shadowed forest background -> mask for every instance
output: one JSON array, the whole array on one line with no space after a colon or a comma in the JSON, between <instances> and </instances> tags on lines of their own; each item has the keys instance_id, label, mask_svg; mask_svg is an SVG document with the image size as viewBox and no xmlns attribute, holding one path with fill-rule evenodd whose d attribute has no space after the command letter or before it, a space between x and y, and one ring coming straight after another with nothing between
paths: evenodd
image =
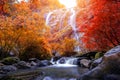
<instances>
[{"instance_id":1,"label":"shadowed forest background","mask_svg":"<svg viewBox=\"0 0 120 80\"><path fill-rule=\"evenodd\" d=\"M78 34L79 38L78 40L74 39L74 33L73 29L69 26L67 21L70 14L68 12L67 15L69 15L65 17L62 23L61 29L59 26L61 25L59 23L55 24L53 28L52 26L46 25L46 19L49 13L55 10L59 10L58 11L62 9L67 10L64 5L63 5L57 0L28 0L27 2L23 1L13 0L0 0L0 57L1 59L13 54L23 60L26 60L30 58L46 59L50 59L53 55L52 53L57 51L60 55L64 56L79 55L84 53L93 51L100 52L105 52L113 47L114 47L120 44L120 0L76 0L77 2L77 6L73 8L76 12L76 20L75 18L76 24L76 33ZM79 46L81 51L75 52L75 46ZM59 14L54 14L51 16L55 16ZM55 19L54 18L50 21L54 21Z\"/></svg>"}]
</instances>

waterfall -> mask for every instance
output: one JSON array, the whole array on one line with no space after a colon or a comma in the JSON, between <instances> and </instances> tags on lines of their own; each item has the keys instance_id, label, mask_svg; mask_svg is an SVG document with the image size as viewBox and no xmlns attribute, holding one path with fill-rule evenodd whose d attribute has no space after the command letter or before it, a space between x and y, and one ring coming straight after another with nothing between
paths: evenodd
<instances>
[{"instance_id":1,"label":"waterfall","mask_svg":"<svg viewBox=\"0 0 120 80\"><path fill-rule=\"evenodd\" d=\"M53 12L49 12L46 18L46 25L49 25L50 18Z\"/></svg>"},{"instance_id":2,"label":"waterfall","mask_svg":"<svg viewBox=\"0 0 120 80\"><path fill-rule=\"evenodd\" d=\"M77 32L76 23L76 13L74 9L72 7L71 10L72 15L70 17L70 24L73 30L74 39L79 42L79 36ZM75 51L79 52L80 51L80 47L78 46L76 46L75 49Z\"/></svg>"},{"instance_id":3,"label":"waterfall","mask_svg":"<svg viewBox=\"0 0 120 80\"><path fill-rule=\"evenodd\" d=\"M77 61L78 59L77 58L69 57L63 57L58 60L56 61L53 61L53 59L51 59L51 64L52 62L53 66L60 67L71 67L75 66L73 67L77 66Z\"/></svg>"},{"instance_id":4,"label":"waterfall","mask_svg":"<svg viewBox=\"0 0 120 80\"><path fill-rule=\"evenodd\" d=\"M77 31L76 22L76 12L74 8L71 8L67 9L62 9L54 10L48 13L47 17L46 18L46 25L50 26L51 28L51 33L54 34L55 32L54 31L58 32L57 33L61 32L59 33L63 32L62 34L64 35L64 31L69 28L71 27L71 28L73 32L73 36L75 37L73 37L77 42L78 44L79 42L79 35ZM80 51L80 47L79 46L75 46L75 49L74 50L78 52Z\"/></svg>"}]
</instances>

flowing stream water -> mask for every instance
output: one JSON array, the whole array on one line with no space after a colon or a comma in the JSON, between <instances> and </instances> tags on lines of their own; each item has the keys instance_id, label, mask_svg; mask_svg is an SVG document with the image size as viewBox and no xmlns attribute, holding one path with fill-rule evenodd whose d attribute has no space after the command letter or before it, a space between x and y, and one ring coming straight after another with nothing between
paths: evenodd
<instances>
[{"instance_id":1,"label":"flowing stream water","mask_svg":"<svg viewBox=\"0 0 120 80\"><path fill-rule=\"evenodd\" d=\"M51 61L53 64L53 65L41 68L40 67L40 71L43 71L45 74L41 77L41 76L36 78L35 80L39 80L41 78L41 80L76 80L81 77L80 76L80 75L86 72L88 69L78 67L77 64L77 58L69 57L63 57L58 60L54 61L53 60L52 58Z\"/></svg>"}]
</instances>

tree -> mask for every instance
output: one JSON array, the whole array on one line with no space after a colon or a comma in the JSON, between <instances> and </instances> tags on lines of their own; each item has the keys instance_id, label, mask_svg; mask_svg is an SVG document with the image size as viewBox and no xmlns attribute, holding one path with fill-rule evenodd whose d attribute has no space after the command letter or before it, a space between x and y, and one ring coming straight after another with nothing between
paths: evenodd
<instances>
[{"instance_id":1,"label":"tree","mask_svg":"<svg viewBox=\"0 0 120 80\"><path fill-rule=\"evenodd\" d=\"M9 56L9 54L15 50L18 52L16 55L19 56L25 52L27 51L30 46L39 46L37 48L41 54L39 54L39 58L40 57L43 55L50 55L50 47L48 46L49 44L46 37L46 39L44 39L47 31L47 26L45 25L44 12L36 12L36 10L31 9L30 5L32 5L28 2L25 2L23 1L19 3L13 3L12 5L12 9L10 8L11 6L6 8L7 9L11 9L9 17L4 14L4 9L3 11L0 16L0 52L1 50L0 54L2 58ZM7 1L3 4L9 4L9 2L7 2L11 0L5 0L2 2ZM42 8L39 9L39 6L37 6L38 8L35 9L39 10ZM2 8L0 9L1 11L3 7L4 8L4 5L2 5ZM33 48L33 51L36 51L37 54L37 51L35 50ZM36 45L32 44L35 42ZM43 57L47 57L45 56L42 57L43 60ZM35 53L31 54L34 55ZM9 11L6 12L9 13ZM42 39L44 40L41 40Z\"/></svg>"},{"instance_id":2,"label":"tree","mask_svg":"<svg viewBox=\"0 0 120 80\"><path fill-rule=\"evenodd\" d=\"M88 15L88 16L92 16L87 22L87 24L82 25L78 24L79 27L81 32L81 29L84 33L84 34L82 38L83 43L84 43L86 48L90 50L98 50L103 51L101 50L105 51L119 44L120 44L120 23L119 25L120 19L120 4L119 0L91 0L91 2L90 2L92 6L90 6L89 12L93 11L91 12L93 13ZM77 21L79 24L79 19L77 19ZM88 14L87 12L86 14Z\"/></svg>"},{"instance_id":3,"label":"tree","mask_svg":"<svg viewBox=\"0 0 120 80\"><path fill-rule=\"evenodd\" d=\"M15 0L0 0L0 15L2 15L9 16L12 10L12 5Z\"/></svg>"}]
</instances>

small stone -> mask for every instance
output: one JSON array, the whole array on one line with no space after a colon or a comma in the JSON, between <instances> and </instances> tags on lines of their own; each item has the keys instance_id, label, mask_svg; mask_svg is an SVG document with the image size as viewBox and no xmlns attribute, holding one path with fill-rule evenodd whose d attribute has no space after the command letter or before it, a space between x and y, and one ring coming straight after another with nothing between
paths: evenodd
<instances>
[{"instance_id":1,"label":"small stone","mask_svg":"<svg viewBox=\"0 0 120 80\"><path fill-rule=\"evenodd\" d=\"M89 66L90 60L85 59L81 59L83 60L80 60L80 64L84 67L88 68Z\"/></svg>"},{"instance_id":2,"label":"small stone","mask_svg":"<svg viewBox=\"0 0 120 80\"><path fill-rule=\"evenodd\" d=\"M36 66L37 64L37 63L33 61L29 64L31 64L31 66Z\"/></svg>"}]
</instances>

